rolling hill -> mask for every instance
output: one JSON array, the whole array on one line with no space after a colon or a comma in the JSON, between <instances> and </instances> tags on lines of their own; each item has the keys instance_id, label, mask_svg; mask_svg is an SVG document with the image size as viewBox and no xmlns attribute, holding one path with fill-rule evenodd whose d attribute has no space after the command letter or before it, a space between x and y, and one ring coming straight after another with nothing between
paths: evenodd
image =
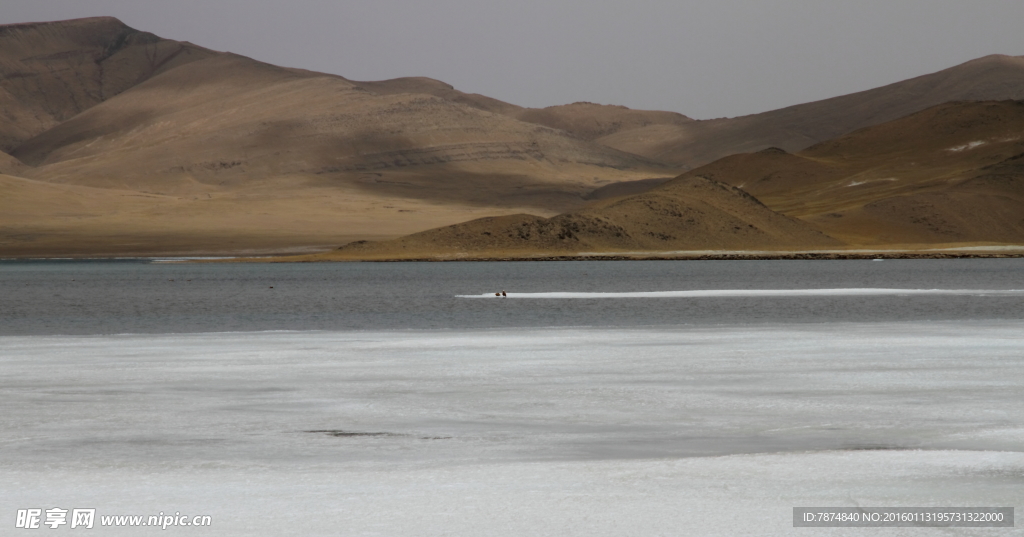
<instances>
[{"instance_id":1,"label":"rolling hill","mask_svg":"<svg viewBox=\"0 0 1024 537\"><path fill-rule=\"evenodd\" d=\"M585 204L584 196L601 185L665 175L668 169L659 163L597 144L568 133L435 95L402 90L403 82L355 83L338 76L274 66L229 53L214 52L133 30L111 18L3 27L0 36L21 45L0 50L4 66L34 67L37 77L5 75L10 99L28 102L14 117L43 117L45 122L7 121L8 150L0 161L0 171L35 181L110 190L113 200L123 191L162 196L190 206L188 224L155 212L167 235L213 234L225 214L248 215L257 206L271 218L250 220L248 235L278 235L283 227L307 246L322 246L340 238L394 236L479 216L482 209L498 215L527 211L550 215ZM69 248L77 248L83 228L56 217L36 233L19 233L23 237L65 239ZM0 244L0 255L18 255L30 242ZM72 84L72 78L87 80L70 92L36 90ZM27 225L0 216L0 226ZM161 251L157 243L145 241L147 252ZM114 221L112 214L98 213L93 218ZM131 250L104 250L127 254L142 251ZM266 247L279 252L278 240ZM105 85L108 78L126 82ZM34 204L49 207L44 198Z\"/></svg>"},{"instance_id":2,"label":"rolling hill","mask_svg":"<svg viewBox=\"0 0 1024 537\"><path fill-rule=\"evenodd\" d=\"M522 121L548 127L569 133L581 139L591 141L620 132L633 130L653 125L687 125L695 121L677 112L635 110L622 106L580 102L543 108L525 108L481 95L462 93L447 83L424 77L408 77L374 82L355 82L360 87L381 94L416 93L433 95L448 100L483 110L500 114Z\"/></svg>"},{"instance_id":3,"label":"rolling hill","mask_svg":"<svg viewBox=\"0 0 1024 537\"><path fill-rule=\"evenodd\" d=\"M374 94L340 77L276 67L236 55L220 54L161 73L20 144L11 154L32 167L26 177L94 186L112 186L158 192L170 192L207 187L236 186L280 176L301 175L315 182L342 182L370 191L397 193L411 198L492 205L510 205L566 207L562 198L577 198L595 187L594 176L607 176L605 183L664 168L656 163L546 128L425 94ZM536 192L552 192L550 202Z\"/></svg>"},{"instance_id":4,"label":"rolling hill","mask_svg":"<svg viewBox=\"0 0 1024 537\"><path fill-rule=\"evenodd\" d=\"M800 251L851 248L921 248L929 246L1024 244L1024 101L945 103L891 122L865 128L794 154L778 148L726 157L646 190L598 201L582 209L550 218L526 215L486 218L418 233L390 241L351 243L334 252L303 258L312 260L440 258L490 258L585 255L589 254L720 250L731 251L769 250Z\"/></svg>"},{"instance_id":5,"label":"rolling hill","mask_svg":"<svg viewBox=\"0 0 1024 537\"><path fill-rule=\"evenodd\" d=\"M827 141L794 154L775 148L754 153L729 156L680 176L706 177L744 189L778 212L803 220L833 236L858 245L962 243L973 242L1024 244L1024 101L944 103L911 115Z\"/></svg>"},{"instance_id":6,"label":"rolling hill","mask_svg":"<svg viewBox=\"0 0 1024 537\"><path fill-rule=\"evenodd\" d=\"M693 168L731 154L753 152L774 146L792 152L864 127L884 123L939 104L952 101L1024 99L1024 56L991 55L937 72L866 91L748 116L674 124L660 123L634 129L625 130L595 139L600 143L676 166Z\"/></svg>"},{"instance_id":7,"label":"rolling hill","mask_svg":"<svg viewBox=\"0 0 1024 537\"><path fill-rule=\"evenodd\" d=\"M0 151L0 174L15 174L21 171L25 167L20 161L4 152Z\"/></svg>"},{"instance_id":8,"label":"rolling hill","mask_svg":"<svg viewBox=\"0 0 1024 537\"><path fill-rule=\"evenodd\" d=\"M578 255L598 253L623 253L708 250L806 250L838 247L841 243L798 220L783 216L771 210L742 190L704 177L678 178L646 193L596 202L581 210L548 218L524 214L480 219L380 242L357 241L332 252L306 258L316 260L440 258L487 258Z\"/></svg>"},{"instance_id":9,"label":"rolling hill","mask_svg":"<svg viewBox=\"0 0 1024 537\"><path fill-rule=\"evenodd\" d=\"M359 240L396 238L439 227L402 244L407 251L428 244L447 250L537 251L809 248L844 243L872 245L953 242L1023 242L1019 225L1019 110L1014 103L944 103L950 100L1024 98L1024 57L990 56L929 75L864 92L740 118L697 121L680 114L582 102L540 109L524 108L421 77L361 82L323 73L280 67L135 30L110 17L0 26L0 256L303 252Z\"/></svg>"}]
</instances>

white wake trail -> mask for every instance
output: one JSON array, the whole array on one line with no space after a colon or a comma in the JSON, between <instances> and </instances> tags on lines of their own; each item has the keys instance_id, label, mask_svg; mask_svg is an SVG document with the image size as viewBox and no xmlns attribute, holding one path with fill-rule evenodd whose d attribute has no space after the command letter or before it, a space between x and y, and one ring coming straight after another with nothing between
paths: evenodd
<instances>
[{"instance_id":1,"label":"white wake trail","mask_svg":"<svg viewBox=\"0 0 1024 537\"><path fill-rule=\"evenodd\" d=\"M1024 290L1020 289L1003 290L993 289L903 289L881 288L835 288L833 289L728 289L628 292L568 292L508 293L507 298L552 299L597 299L620 298L682 298L737 297L797 297L820 296L908 296L931 295L1006 296L1024 296ZM475 295L456 295L457 298L495 298L494 292Z\"/></svg>"}]
</instances>

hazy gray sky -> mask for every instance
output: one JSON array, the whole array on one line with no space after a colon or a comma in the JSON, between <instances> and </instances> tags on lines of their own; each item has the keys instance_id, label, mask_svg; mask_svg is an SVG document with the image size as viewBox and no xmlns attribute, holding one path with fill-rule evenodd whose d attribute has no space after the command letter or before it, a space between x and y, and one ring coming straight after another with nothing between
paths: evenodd
<instances>
[{"instance_id":1,"label":"hazy gray sky","mask_svg":"<svg viewBox=\"0 0 1024 537\"><path fill-rule=\"evenodd\" d=\"M375 80L405 76L425 76L446 81L462 91L479 93L524 106L538 107L582 101L676 111L697 118L744 115L867 89L935 71L990 53L1024 55L1024 0L526 0L504 1L440 0L171 0L2 0L0 24L111 15L140 30L218 50L226 50L271 63L338 74L354 80Z\"/></svg>"}]
</instances>

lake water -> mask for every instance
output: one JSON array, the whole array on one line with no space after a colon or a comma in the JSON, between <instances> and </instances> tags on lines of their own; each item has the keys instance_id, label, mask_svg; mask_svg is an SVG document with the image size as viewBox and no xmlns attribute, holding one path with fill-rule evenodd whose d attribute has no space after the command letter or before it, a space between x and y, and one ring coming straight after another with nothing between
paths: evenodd
<instances>
[{"instance_id":1,"label":"lake water","mask_svg":"<svg viewBox=\"0 0 1024 537\"><path fill-rule=\"evenodd\" d=\"M212 527L168 527L174 533L214 535L660 535L921 534L991 535L1020 529L793 529L794 506L1016 506L1024 505L1024 298L1024 260L1000 260L270 264L248 265L81 261L0 262L0 534L21 534L13 519L20 508L95 508L98 515L211 515ZM95 534L139 534L139 528L96 527Z\"/></svg>"},{"instance_id":2,"label":"lake water","mask_svg":"<svg viewBox=\"0 0 1024 537\"><path fill-rule=\"evenodd\" d=\"M967 259L959 260L817 261L698 261L442 263L180 264L127 261L0 262L0 335L183 333L219 331L457 329L547 327L618 327L732 324L1024 319L1024 294L997 296L972 295L790 296L718 296L671 298L630 298L479 301L457 297L505 290L510 294L555 292L606 293L700 290L855 289L874 288L916 290L1024 290L1024 259Z\"/></svg>"}]
</instances>

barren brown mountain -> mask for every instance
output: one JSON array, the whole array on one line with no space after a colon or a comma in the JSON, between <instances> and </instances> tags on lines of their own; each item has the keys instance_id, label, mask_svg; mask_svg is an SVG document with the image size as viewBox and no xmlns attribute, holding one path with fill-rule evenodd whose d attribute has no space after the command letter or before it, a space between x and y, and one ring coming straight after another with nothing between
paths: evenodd
<instances>
[{"instance_id":1,"label":"barren brown mountain","mask_svg":"<svg viewBox=\"0 0 1024 537\"><path fill-rule=\"evenodd\" d=\"M360 87L380 94L417 93L432 95L487 111L497 113L523 121L549 127L567 132L585 140L593 140L620 132L656 125L687 125L695 121L677 112L635 110L622 106L580 102L543 108L525 108L481 95L464 93L441 81L423 77L407 77L375 82L354 82Z\"/></svg>"},{"instance_id":2,"label":"barren brown mountain","mask_svg":"<svg viewBox=\"0 0 1024 537\"><path fill-rule=\"evenodd\" d=\"M134 31L111 18L8 27L3 34L26 45L2 50L6 64L30 65L41 49L48 58L70 58L70 66L40 64L41 80L62 69L90 82L76 89L94 97L89 100L55 90L40 95L36 108L57 110L41 125L11 122L15 146L9 153L29 166L22 167L9 156L0 161L0 170L36 181L108 189L113 200L106 206L120 206L125 190L176 201L155 216L166 237L215 235L225 214L266 216L249 220L248 236L288 234L300 239L296 247L320 246L348 238L394 236L488 214L507 214L526 210L550 215L585 204L584 196L601 185L665 175L665 166L556 130L484 110L478 102L471 105L425 93L407 93L402 82L354 83L337 76L277 67L232 54L211 52ZM115 229L120 219L98 210L73 222L40 214L26 221L0 215L0 253L36 252L40 244L66 239L70 248L82 240L103 242L100 238L80 235L92 225ZM102 253L177 251L177 247L162 250L162 240L134 241L130 250L108 249ZM135 81L104 89L103 81L114 72L104 63L116 60L118 79ZM28 100L40 84L19 86L19 99ZM159 59L134 64L117 55ZM58 36L51 47L32 44ZM43 198L27 204L50 206ZM72 82L61 78L53 87Z\"/></svg>"},{"instance_id":3,"label":"barren brown mountain","mask_svg":"<svg viewBox=\"0 0 1024 537\"><path fill-rule=\"evenodd\" d=\"M806 250L858 247L916 249L929 246L1024 244L1024 101L946 103L898 120L863 129L794 154L775 148L723 158L641 193L598 201L583 209L551 218L522 215L481 219L381 242L358 242L309 259L488 258L648 252L720 250Z\"/></svg>"},{"instance_id":4,"label":"barren brown mountain","mask_svg":"<svg viewBox=\"0 0 1024 537\"><path fill-rule=\"evenodd\" d=\"M731 154L752 152L771 147L776 147L793 152L861 128L893 120L941 103L963 100L989 100L1024 99L1024 57L991 55L935 73L866 91L743 117L674 124L659 123L635 129L625 130L596 139L600 143L677 166L696 167Z\"/></svg>"},{"instance_id":5,"label":"barren brown mountain","mask_svg":"<svg viewBox=\"0 0 1024 537\"><path fill-rule=\"evenodd\" d=\"M192 61L209 57L218 53L186 43L162 39L152 34L135 30L109 16L67 21L8 25L0 26L0 108L4 115L0 127L0 151L10 152L22 142L151 77Z\"/></svg>"},{"instance_id":6,"label":"barren brown mountain","mask_svg":"<svg viewBox=\"0 0 1024 537\"><path fill-rule=\"evenodd\" d=\"M1020 242L1018 175L1015 108L1008 104L960 105L960 119L935 132L918 115L841 138L843 157L833 155L827 143L795 156L779 150L727 158L676 181L690 191L669 183L642 195L692 164L731 152L777 146L790 151L947 100L1024 96L1024 58L990 56L938 73L870 91L733 120L695 121L680 114L583 103L534 110L459 90L428 77L357 83L338 76L275 66L134 30L110 17L0 27L0 256L297 252L325 249L359 239L386 239L475 219L529 213L493 225L532 226L531 240L468 245L473 248L579 250L808 247L835 244L803 223L813 224L834 237L853 243ZM731 189L716 189L698 175L747 189L784 217ZM889 149L916 138L932 140L897 153ZM599 222L606 222L621 235L608 237Z\"/></svg>"},{"instance_id":7,"label":"barren brown mountain","mask_svg":"<svg viewBox=\"0 0 1024 537\"><path fill-rule=\"evenodd\" d=\"M708 250L805 250L837 247L842 244L798 220L785 217L769 209L742 190L704 177L687 177L675 180L642 194L600 201L580 210L550 218L543 218L526 214L486 218L423 232L389 241L373 242L361 241L344 246L337 251L307 258L317 260L345 259L476 258L581 255L592 253L623 253Z\"/></svg>"},{"instance_id":8,"label":"barren brown mountain","mask_svg":"<svg viewBox=\"0 0 1024 537\"><path fill-rule=\"evenodd\" d=\"M413 198L495 205L516 205L517 198L565 208L563 198L579 197L601 183L593 177L606 176L605 182L663 168L644 159L572 137L561 131L540 127L425 94L373 94L340 77L277 67L234 55L224 54L186 64L156 76L19 145L11 154L34 167L26 176L93 186L114 186L165 192L193 186L235 186L276 176L302 175L314 182L342 182L368 190L395 193ZM553 200L544 200L537 192L551 191Z\"/></svg>"},{"instance_id":9,"label":"barren brown mountain","mask_svg":"<svg viewBox=\"0 0 1024 537\"><path fill-rule=\"evenodd\" d=\"M708 177L746 190L776 211L803 220L848 243L864 245L960 243L969 242L1024 244L1024 101L948 103L822 143L795 154L773 148L755 153L729 156L680 177Z\"/></svg>"}]
</instances>

